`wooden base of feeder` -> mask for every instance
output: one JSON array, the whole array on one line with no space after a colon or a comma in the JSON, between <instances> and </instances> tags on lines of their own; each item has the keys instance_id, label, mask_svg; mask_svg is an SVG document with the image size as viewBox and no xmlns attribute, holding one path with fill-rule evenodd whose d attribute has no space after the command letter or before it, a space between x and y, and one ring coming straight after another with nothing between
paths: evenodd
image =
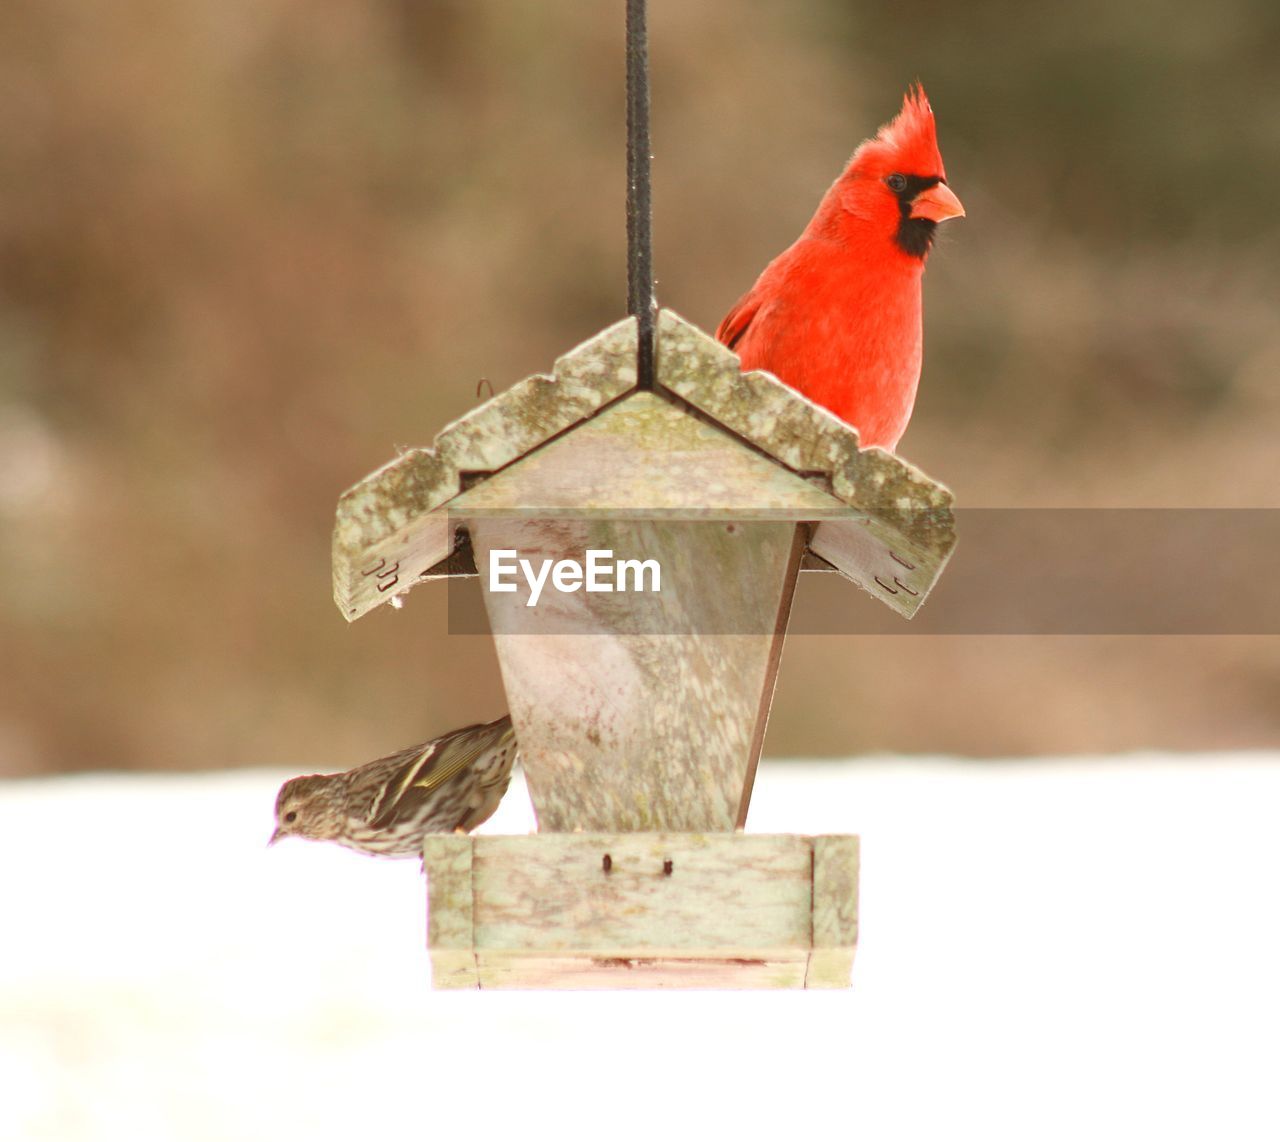
<instances>
[{"instance_id":1,"label":"wooden base of feeder","mask_svg":"<svg viewBox=\"0 0 1280 1142\"><path fill-rule=\"evenodd\" d=\"M841 988L849 986L857 935L858 837L842 835L824 836L624 832L620 833L552 833L523 836L429 836L423 850L428 883L428 945L436 988Z\"/></svg>"}]
</instances>

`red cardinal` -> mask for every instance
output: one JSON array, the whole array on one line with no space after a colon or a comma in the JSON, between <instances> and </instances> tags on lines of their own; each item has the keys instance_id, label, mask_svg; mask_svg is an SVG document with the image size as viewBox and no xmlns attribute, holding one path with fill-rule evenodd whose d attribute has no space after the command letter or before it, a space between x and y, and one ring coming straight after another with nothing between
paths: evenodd
<instances>
[{"instance_id":1,"label":"red cardinal","mask_svg":"<svg viewBox=\"0 0 1280 1142\"><path fill-rule=\"evenodd\" d=\"M750 291L726 314L716 337L740 356L743 369L765 369L860 430L860 446L893 449L905 430L915 399L922 361L922 275L937 223L966 213L946 183L933 114L922 87L909 89L898 117L858 147L843 173L826 193L800 239L769 264Z\"/></svg>"}]
</instances>

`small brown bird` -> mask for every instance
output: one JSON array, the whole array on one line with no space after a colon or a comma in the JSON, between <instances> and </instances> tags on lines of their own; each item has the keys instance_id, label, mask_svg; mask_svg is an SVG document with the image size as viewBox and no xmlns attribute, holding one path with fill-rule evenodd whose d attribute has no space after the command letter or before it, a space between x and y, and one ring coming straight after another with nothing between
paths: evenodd
<instances>
[{"instance_id":1,"label":"small brown bird","mask_svg":"<svg viewBox=\"0 0 1280 1142\"><path fill-rule=\"evenodd\" d=\"M276 827L268 844L290 835L316 840L328 840L368 854L389 857L420 856L425 834L455 831L468 832L492 816L508 786L518 746L508 714L491 723L468 726L343 773L297 777L284 783L276 800Z\"/></svg>"}]
</instances>

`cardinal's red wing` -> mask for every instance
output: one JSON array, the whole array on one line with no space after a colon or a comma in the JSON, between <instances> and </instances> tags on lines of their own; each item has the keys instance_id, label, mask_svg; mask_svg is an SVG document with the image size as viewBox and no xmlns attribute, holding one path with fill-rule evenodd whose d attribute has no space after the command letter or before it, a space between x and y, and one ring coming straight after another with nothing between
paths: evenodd
<instances>
[{"instance_id":1,"label":"cardinal's red wing","mask_svg":"<svg viewBox=\"0 0 1280 1142\"><path fill-rule=\"evenodd\" d=\"M747 330L759 309L760 301L757 290L753 290L742 296L723 319L717 329L716 338L730 349L734 348Z\"/></svg>"}]
</instances>

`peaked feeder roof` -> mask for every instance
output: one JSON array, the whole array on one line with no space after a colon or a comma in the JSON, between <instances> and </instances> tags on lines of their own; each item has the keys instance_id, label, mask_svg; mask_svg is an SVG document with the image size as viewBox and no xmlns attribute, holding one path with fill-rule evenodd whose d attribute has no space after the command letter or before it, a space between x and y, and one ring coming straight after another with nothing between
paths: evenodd
<instances>
[{"instance_id":1,"label":"peaked feeder roof","mask_svg":"<svg viewBox=\"0 0 1280 1142\"><path fill-rule=\"evenodd\" d=\"M334 599L349 622L427 579L475 571L469 560L455 553L457 527L462 519L594 519L812 520L809 566L833 568L906 617L914 614L941 573L955 544L951 492L902 459L878 448L860 450L855 430L766 372L741 372L735 354L669 310L660 312L657 331L657 387L651 392L637 390L635 318L618 322L556 360L551 376L533 375L491 398L438 433L432 447L409 450L351 487L339 500L333 543Z\"/></svg>"}]
</instances>

